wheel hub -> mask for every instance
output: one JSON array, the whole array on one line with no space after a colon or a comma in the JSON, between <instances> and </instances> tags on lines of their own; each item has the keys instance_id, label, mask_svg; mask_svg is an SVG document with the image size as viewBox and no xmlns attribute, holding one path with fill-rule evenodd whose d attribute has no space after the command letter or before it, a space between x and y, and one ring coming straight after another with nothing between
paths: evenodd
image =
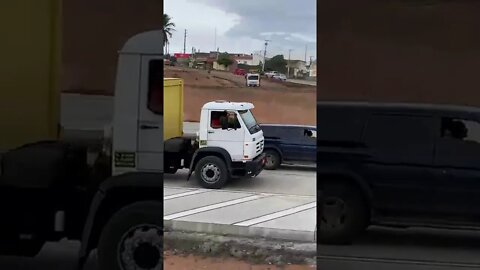
<instances>
[{"instance_id":1,"label":"wheel hub","mask_svg":"<svg viewBox=\"0 0 480 270\"><path fill-rule=\"evenodd\" d=\"M212 164L207 164L203 166L201 171L202 177L203 180L208 183L213 183L217 182L220 178L220 170L216 165Z\"/></svg>"},{"instance_id":2,"label":"wheel hub","mask_svg":"<svg viewBox=\"0 0 480 270\"><path fill-rule=\"evenodd\" d=\"M130 229L122 238L122 240L119 245L119 255L120 264L123 270L163 270L162 251L162 239L161 234L162 230L159 226L150 224L148 225L143 225Z\"/></svg>"},{"instance_id":3,"label":"wheel hub","mask_svg":"<svg viewBox=\"0 0 480 270\"><path fill-rule=\"evenodd\" d=\"M338 229L345 224L346 214L346 206L344 201L339 198L329 197L330 198L325 198L322 211L323 213L321 221L321 227L333 230Z\"/></svg>"}]
</instances>

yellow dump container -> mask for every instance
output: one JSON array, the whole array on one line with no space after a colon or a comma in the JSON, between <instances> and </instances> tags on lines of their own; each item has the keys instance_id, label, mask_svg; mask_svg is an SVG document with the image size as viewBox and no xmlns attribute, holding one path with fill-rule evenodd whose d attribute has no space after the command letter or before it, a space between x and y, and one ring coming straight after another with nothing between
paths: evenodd
<instances>
[{"instance_id":1,"label":"yellow dump container","mask_svg":"<svg viewBox=\"0 0 480 270\"><path fill-rule=\"evenodd\" d=\"M58 135L58 125L60 116L59 107L60 96L59 85L60 52L61 0L24 0L20 1L0 1L0 31L2 40L0 47L0 152L6 151L21 145L38 141L56 139Z\"/></svg>"},{"instance_id":2,"label":"yellow dump container","mask_svg":"<svg viewBox=\"0 0 480 270\"><path fill-rule=\"evenodd\" d=\"M184 101L183 92L183 80L175 78L164 78L164 141L175 137L179 137L183 135L183 126L184 116L183 105Z\"/></svg>"}]
</instances>

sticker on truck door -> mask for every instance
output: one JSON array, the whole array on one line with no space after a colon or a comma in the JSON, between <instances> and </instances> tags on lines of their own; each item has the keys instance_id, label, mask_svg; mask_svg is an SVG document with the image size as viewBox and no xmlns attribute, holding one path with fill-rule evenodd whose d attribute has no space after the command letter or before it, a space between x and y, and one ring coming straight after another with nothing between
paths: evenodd
<instances>
[{"instance_id":1,"label":"sticker on truck door","mask_svg":"<svg viewBox=\"0 0 480 270\"><path fill-rule=\"evenodd\" d=\"M123 167L132 168L136 167L136 163L135 152L115 152L114 157L114 166L117 167Z\"/></svg>"}]
</instances>

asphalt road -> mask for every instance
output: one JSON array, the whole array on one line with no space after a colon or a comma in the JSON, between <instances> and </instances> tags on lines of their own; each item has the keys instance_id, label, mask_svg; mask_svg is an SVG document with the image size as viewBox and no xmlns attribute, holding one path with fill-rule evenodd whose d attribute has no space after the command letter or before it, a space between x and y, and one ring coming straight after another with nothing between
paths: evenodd
<instances>
[{"instance_id":1,"label":"asphalt road","mask_svg":"<svg viewBox=\"0 0 480 270\"><path fill-rule=\"evenodd\" d=\"M307 196L316 196L316 185L315 168L310 168L286 167L279 170L272 171L264 170L255 178L236 179L227 184L223 189L227 190L248 191L262 193L272 193L296 195ZM176 174L170 175L165 175L164 180L164 185L171 187L189 187L196 188L200 187L193 174L189 181L186 181L188 170L179 170Z\"/></svg>"},{"instance_id":2,"label":"asphalt road","mask_svg":"<svg viewBox=\"0 0 480 270\"><path fill-rule=\"evenodd\" d=\"M414 228L402 229L371 228L367 233L351 245L341 246L331 246L319 245L317 251L319 255L318 262L319 269L357 270L368 269L384 269L441 270L480 269L480 232L468 231L439 230Z\"/></svg>"}]
</instances>

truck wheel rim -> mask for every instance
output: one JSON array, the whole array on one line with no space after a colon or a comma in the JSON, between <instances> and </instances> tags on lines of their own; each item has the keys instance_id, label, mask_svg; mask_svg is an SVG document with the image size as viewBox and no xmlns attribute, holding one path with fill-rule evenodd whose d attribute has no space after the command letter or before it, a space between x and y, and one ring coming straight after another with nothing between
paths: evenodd
<instances>
[{"instance_id":1,"label":"truck wheel rim","mask_svg":"<svg viewBox=\"0 0 480 270\"><path fill-rule=\"evenodd\" d=\"M275 158L272 156L274 155L268 154L266 156L266 165L269 167L273 167L273 166L275 163Z\"/></svg>"},{"instance_id":2,"label":"truck wheel rim","mask_svg":"<svg viewBox=\"0 0 480 270\"><path fill-rule=\"evenodd\" d=\"M342 199L333 197L329 197L324 200L322 212L321 227L327 230L336 230L341 229L345 225L347 212L345 203Z\"/></svg>"},{"instance_id":3,"label":"truck wheel rim","mask_svg":"<svg viewBox=\"0 0 480 270\"><path fill-rule=\"evenodd\" d=\"M206 164L202 169L201 171L202 177L203 180L208 183L216 183L220 178L220 174L221 176L220 170L216 165L212 164Z\"/></svg>"},{"instance_id":4,"label":"truck wheel rim","mask_svg":"<svg viewBox=\"0 0 480 270\"><path fill-rule=\"evenodd\" d=\"M129 230L123 235L118 247L119 261L122 270L163 270L162 247L162 238L161 236L162 230L159 226L151 224L143 224L135 227Z\"/></svg>"}]
</instances>

